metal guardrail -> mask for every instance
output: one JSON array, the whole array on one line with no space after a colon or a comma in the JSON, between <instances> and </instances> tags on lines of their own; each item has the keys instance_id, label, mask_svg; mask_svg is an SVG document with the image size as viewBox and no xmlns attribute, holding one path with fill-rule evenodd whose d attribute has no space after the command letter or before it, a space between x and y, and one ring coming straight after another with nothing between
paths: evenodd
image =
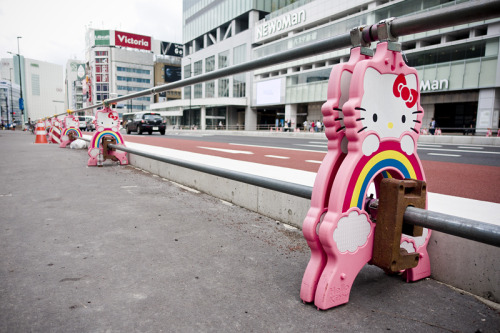
<instances>
[{"instance_id":1,"label":"metal guardrail","mask_svg":"<svg viewBox=\"0 0 500 333\"><path fill-rule=\"evenodd\" d=\"M236 74L268 66L351 46L351 37L349 32L311 44L290 50L212 72L127 95L107 100L102 103L76 110L83 111L138 97L157 93L222 77ZM494 18L500 16L500 0L478 0L442 9L427 12L412 16L393 19L390 24L390 31L394 37L437 29L449 26ZM457 236L500 247L500 226L429 211L408 206L404 215L404 222L425 227ZM260 177L235 171L217 168L192 162L173 159L118 145L109 144L109 148L119 150L171 164L249 184L300 197L310 199L312 194L312 187L280 181L264 177ZM363 39L367 42L372 42L378 40L377 24L362 28Z\"/></svg>"}]
</instances>

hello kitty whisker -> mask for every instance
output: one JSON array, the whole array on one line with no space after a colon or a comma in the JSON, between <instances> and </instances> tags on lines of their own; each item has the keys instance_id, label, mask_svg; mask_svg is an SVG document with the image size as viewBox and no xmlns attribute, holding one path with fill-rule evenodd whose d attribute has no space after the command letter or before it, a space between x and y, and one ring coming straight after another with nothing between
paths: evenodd
<instances>
[{"instance_id":1,"label":"hello kitty whisker","mask_svg":"<svg viewBox=\"0 0 500 333\"><path fill-rule=\"evenodd\" d=\"M361 128L357 133L359 133L366 129L368 127L364 126L366 127Z\"/></svg>"},{"instance_id":2,"label":"hello kitty whisker","mask_svg":"<svg viewBox=\"0 0 500 333\"><path fill-rule=\"evenodd\" d=\"M417 120L413 120L413 122L417 123L421 123L421 121Z\"/></svg>"},{"instance_id":3,"label":"hello kitty whisker","mask_svg":"<svg viewBox=\"0 0 500 333\"><path fill-rule=\"evenodd\" d=\"M356 119L356 121L366 120L364 119L366 118L360 118Z\"/></svg>"},{"instance_id":4,"label":"hello kitty whisker","mask_svg":"<svg viewBox=\"0 0 500 333\"><path fill-rule=\"evenodd\" d=\"M412 129L415 133L419 134L419 133L415 128L411 128L411 131Z\"/></svg>"},{"instance_id":5,"label":"hello kitty whisker","mask_svg":"<svg viewBox=\"0 0 500 333\"><path fill-rule=\"evenodd\" d=\"M359 107L355 107L356 110L366 111L366 109Z\"/></svg>"},{"instance_id":6,"label":"hello kitty whisker","mask_svg":"<svg viewBox=\"0 0 500 333\"><path fill-rule=\"evenodd\" d=\"M340 108L335 107L336 108L332 108L334 109L332 110L341 111L343 110Z\"/></svg>"},{"instance_id":7,"label":"hello kitty whisker","mask_svg":"<svg viewBox=\"0 0 500 333\"><path fill-rule=\"evenodd\" d=\"M423 111L414 111L416 112L412 112L412 114L416 114L423 113Z\"/></svg>"},{"instance_id":8,"label":"hello kitty whisker","mask_svg":"<svg viewBox=\"0 0 500 333\"><path fill-rule=\"evenodd\" d=\"M341 117L343 118L338 117L338 118L333 119L336 121L342 120L345 118Z\"/></svg>"},{"instance_id":9,"label":"hello kitty whisker","mask_svg":"<svg viewBox=\"0 0 500 333\"><path fill-rule=\"evenodd\" d=\"M345 126L340 127L338 130L337 128L337 132L341 131L341 130L345 129Z\"/></svg>"}]
</instances>

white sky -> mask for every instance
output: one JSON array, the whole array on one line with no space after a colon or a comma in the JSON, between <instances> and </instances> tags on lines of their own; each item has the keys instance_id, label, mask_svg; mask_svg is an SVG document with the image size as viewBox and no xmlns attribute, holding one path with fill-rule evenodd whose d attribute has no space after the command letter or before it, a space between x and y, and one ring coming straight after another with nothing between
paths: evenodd
<instances>
[{"instance_id":1,"label":"white sky","mask_svg":"<svg viewBox=\"0 0 500 333\"><path fill-rule=\"evenodd\" d=\"M85 60L85 35L86 27L115 30L149 36L159 40L178 43L182 43L182 0L88 0L84 1L66 0L0 0L0 58L13 58L7 51L18 53L17 36L23 37L19 40L20 53L27 58L53 63L63 66L64 71L67 60L72 59Z\"/></svg>"}]
</instances>

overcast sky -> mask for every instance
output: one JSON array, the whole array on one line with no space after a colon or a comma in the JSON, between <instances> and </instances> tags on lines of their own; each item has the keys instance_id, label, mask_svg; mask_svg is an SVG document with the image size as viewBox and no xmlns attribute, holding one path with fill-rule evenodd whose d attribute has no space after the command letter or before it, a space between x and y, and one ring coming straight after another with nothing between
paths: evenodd
<instances>
[{"instance_id":1,"label":"overcast sky","mask_svg":"<svg viewBox=\"0 0 500 333\"><path fill-rule=\"evenodd\" d=\"M158 40L178 43L182 43L182 0L89 0L85 1L65 0L1 0L0 5L0 58L11 58L7 51L18 53L17 36L23 37L19 40L20 53L27 58L58 64L64 68L68 59L75 59L84 60L85 36L86 28L118 30L137 34L150 36Z\"/></svg>"}]
</instances>

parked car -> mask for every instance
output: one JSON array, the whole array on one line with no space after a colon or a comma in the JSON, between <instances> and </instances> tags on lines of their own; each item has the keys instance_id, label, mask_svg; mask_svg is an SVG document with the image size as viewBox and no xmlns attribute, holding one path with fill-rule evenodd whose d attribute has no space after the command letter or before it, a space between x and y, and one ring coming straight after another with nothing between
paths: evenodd
<instances>
[{"instance_id":1,"label":"parked car","mask_svg":"<svg viewBox=\"0 0 500 333\"><path fill-rule=\"evenodd\" d=\"M95 130L95 117L92 116L88 116L86 122L86 131L87 131L91 132Z\"/></svg>"},{"instance_id":2,"label":"parked car","mask_svg":"<svg viewBox=\"0 0 500 333\"><path fill-rule=\"evenodd\" d=\"M133 119L129 120L126 125L126 131L128 135L132 132L136 132L141 135L143 132L147 132L151 135L153 131L158 131L161 135L165 135L166 124L160 114L151 112L140 112L135 115Z\"/></svg>"},{"instance_id":3,"label":"parked car","mask_svg":"<svg viewBox=\"0 0 500 333\"><path fill-rule=\"evenodd\" d=\"M82 130L88 130L87 128L87 124L89 120L94 120L94 117L92 116L78 116L79 124L79 129ZM95 125L94 128L95 130Z\"/></svg>"}]
</instances>

